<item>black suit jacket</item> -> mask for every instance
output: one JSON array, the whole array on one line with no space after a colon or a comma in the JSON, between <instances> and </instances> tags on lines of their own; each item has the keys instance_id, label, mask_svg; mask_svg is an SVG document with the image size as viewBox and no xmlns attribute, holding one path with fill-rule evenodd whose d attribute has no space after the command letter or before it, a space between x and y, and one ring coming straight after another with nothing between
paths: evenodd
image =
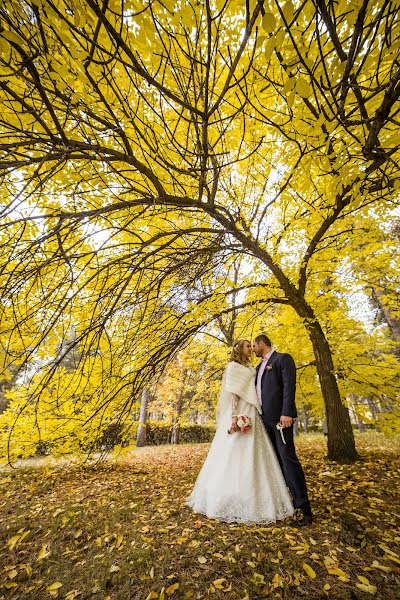
<instances>
[{"instance_id":1,"label":"black suit jacket","mask_svg":"<svg viewBox=\"0 0 400 600\"><path fill-rule=\"evenodd\" d=\"M297 412L295 403L296 381L296 369L294 361L291 355L274 351L270 357L264 370L261 383L263 419L266 421L278 421L282 415L289 416L296 418ZM260 365L258 365L256 371L256 383L258 376ZM268 366L273 367L268 370Z\"/></svg>"}]
</instances>

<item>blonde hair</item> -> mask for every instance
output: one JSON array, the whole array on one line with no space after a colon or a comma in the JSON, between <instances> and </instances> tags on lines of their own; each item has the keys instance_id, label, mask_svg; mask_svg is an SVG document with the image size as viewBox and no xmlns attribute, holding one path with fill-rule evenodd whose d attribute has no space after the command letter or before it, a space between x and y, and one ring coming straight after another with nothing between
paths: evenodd
<instances>
[{"instance_id":1,"label":"blonde hair","mask_svg":"<svg viewBox=\"0 0 400 600\"><path fill-rule=\"evenodd\" d=\"M231 354L230 359L230 361L233 361L245 366L247 366L248 362L249 362L248 358L244 356L243 351L243 345L250 340L245 339L239 339L234 343Z\"/></svg>"}]
</instances>

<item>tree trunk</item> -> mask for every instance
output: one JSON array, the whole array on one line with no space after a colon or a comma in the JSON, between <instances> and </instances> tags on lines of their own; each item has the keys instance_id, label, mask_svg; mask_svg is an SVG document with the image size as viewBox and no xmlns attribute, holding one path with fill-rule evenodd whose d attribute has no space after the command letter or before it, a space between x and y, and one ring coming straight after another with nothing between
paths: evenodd
<instances>
[{"instance_id":1,"label":"tree trunk","mask_svg":"<svg viewBox=\"0 0 400 600\"><path fill-rule=\"evenodd\" d=\"M357 404L359 404L358 398L356 394L350 394L353 404L353 413L360 433L362 433L366 431L366 426L365 424L359 416L357 412Z\"/></svg>"},{"instance_id":2,"label":"tree trunk","mask_svg":"<svg viewBox=\"0 0 400 600\"><path fill-rule=\"evenodd\" d=\"M387 325L391 333L393 338L398 344L398 345L394 352L396 356L400 356L400 320L394 316L390 308L386 306L383 300L385 295L384 289L373 288L372 295L373 300L375 305L378 309L382 318Z\"/></svg>"},{"instance_id":3,"label":"tree trunk","mask_svg":"<svg viewBox=\"0 0 400 600\"><path fill-rule=\"evenodd\" d=\"M352 463L360 458L355 447L355 441L348 409L342 402L335 374L331 349L322 329L312 309L301 295L289 285L286 292L290 294L291 304L303 321L309 335L313 348L322 395L324 400L327 423L327 442L328 448L327 459L341 463Z\"/></svg>"},{"instance_id":4,"label":"tree trunk","mask_svg":"<svg viewBox=\"0 0 400 600\"><path fill-rule=\"evenodd\" d=\"M372 398L373 397L367 397L366 400L373 420L376 420L377 418L376 414L377 412L375 404Z\"/></svg>"},{"instance_id":5,"label":"tree trunk","mask_svg":"<svg viewBox=\"0 0 400 600\"><path fill-rule=\"evenodd\" d=\"M171 444L179 444L180 438L180 416L182 412L183 404L183 387L179 394L176 405L175 412L173 419L173 422L171 438Z\"/></svg>"},{"instance_id":6,"label":"tree trunk","mask_svg":"<svg viewBox=\"0 0 400 600\"><path fill-rule=\"evenodd\" d=\"M9 399L5 395L8 391L12 389L16 383L17 380L20 375L20 365L12 364L7 367L9 378L5 379L0 379L0 414L6 410L9 404Z\"/></svg>"},{"instance_id":7,"label":"tree trunk","mask_svg":"<svg viewBox=\"0 0 400 600\"><path fill-rule=\"evenodd\" d=\"M146 431L147 413L147 409L150 393L149 388L145 388L142 393L141 398L141 402L139 420L139 428L138 428L136 444L139 448L146 445Z\"/></svg>"},{"instance_id":8,"label":"tree trunk","mask_svg":"<svg viewBox=\"0 0 400 600\"><path fill-rule=\"evenodd\" d=\"M302 419L304 432L305 433L307 434L309 432L308 423L308 416L307 411L305 406L303 405L301 408Z\"/></svg>"},{"instance_id":9,"label":"tree trunk","mask_svg":"<svg viewBox=\"0 0 400 600\"><path fill-rule=\"evenodd\" d=\"M313 315L312 319L306 320L306 324L313 347L322 394L325 403L328 434L328 459L336 461L340 463L350 463L359 459L355 446L355 442L348 409L342 403L338 386L335 375L331 350L320 325Z\"/></svg>"}]
</instances>

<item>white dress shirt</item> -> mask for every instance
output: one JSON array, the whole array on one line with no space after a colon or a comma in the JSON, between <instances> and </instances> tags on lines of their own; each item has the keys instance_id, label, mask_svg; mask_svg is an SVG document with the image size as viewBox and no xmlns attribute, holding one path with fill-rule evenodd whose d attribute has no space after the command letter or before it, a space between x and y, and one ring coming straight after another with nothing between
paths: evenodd
<instances>
[{"instance_id":1,"label":"white dress shirt","mask_svg":"<svg viewBox=\"0 0 400 600\"><path fill-rule=\"evenodd\" d=\"M263 374L267 365L267 363L272 354L273 354L274 350L270 350L272 351L270 352L263 357L258 371L257 378L256 387L257 397L260 403L261 406L262 404L262 400L261 383Z\"/></svg>"}]
</instances>

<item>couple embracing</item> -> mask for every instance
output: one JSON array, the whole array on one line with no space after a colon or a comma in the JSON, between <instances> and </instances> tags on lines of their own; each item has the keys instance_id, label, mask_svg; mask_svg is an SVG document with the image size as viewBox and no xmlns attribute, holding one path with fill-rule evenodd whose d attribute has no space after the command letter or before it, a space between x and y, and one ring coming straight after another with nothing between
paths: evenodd
<instances>
[{"instance_id":1,"label":"couple embracing","mask_svg":"<svg viewBox=\"0 0 400 600\"><path fill-rule=\"evenodd\" d=\"M296 454L293 437L293 424L297 415L295 403L296 371L293 359L290 355L274 351L270 340L264 333L254 338L253 349L249 340L239 340L234 345L231 357L223 376L217 409L217 426L214 439L187 503L196 512L225 522L266 523L284 519L294 514L296 508L302 512L302 518L295 523L297 527L312 524L312 514L303 469ZM255 370L252 366L250 358L253 351L262 360Z\"/></svg>"}]
</instances>

